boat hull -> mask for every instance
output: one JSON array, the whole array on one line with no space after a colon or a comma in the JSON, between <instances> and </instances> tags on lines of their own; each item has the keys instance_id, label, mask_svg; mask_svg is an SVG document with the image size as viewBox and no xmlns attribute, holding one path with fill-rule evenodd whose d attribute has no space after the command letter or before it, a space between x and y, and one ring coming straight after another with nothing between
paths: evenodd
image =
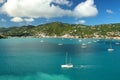
<instances>
[{"instance_id":1,"label":"boat hull","mask_svg":"<svg viewBox=\"0 0 120 80\"><path fill-rule=\"evenodd\" d=\"M114 49L108 49L108 51L114 51Z\"/></svg>"},{"instance_id":2,"label":"boat hull","mask_svg":"<svg viewBox=\"0 0 120 80\"><path fill-rule=\"evenodd\" d=\"M66 65L61 65L61 68L73 68L73 65L71 64L64 64Z\"/></svg>"}]
</instances>

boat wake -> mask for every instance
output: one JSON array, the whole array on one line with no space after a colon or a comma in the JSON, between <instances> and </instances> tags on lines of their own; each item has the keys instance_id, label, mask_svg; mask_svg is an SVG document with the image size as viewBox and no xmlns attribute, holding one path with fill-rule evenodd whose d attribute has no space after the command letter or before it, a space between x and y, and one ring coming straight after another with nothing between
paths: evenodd
<instances>
[{"instance_id":1,"label":"boat wake","mask_svg":"<svg viewBox=\"0 0 120 80\"><path fill-rule=\"evenodd\" d=\"M95 67L95 65L75 65L74 68L77 69L89 69Z\"/></svg>"}]
</instances>

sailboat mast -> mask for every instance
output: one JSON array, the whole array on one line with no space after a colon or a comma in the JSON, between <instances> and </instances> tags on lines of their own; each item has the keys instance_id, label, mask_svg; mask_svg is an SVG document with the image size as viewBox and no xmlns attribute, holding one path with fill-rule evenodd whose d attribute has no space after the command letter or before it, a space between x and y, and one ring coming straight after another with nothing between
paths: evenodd
<instances>
[{"instance_id":1,"label":"sailboat mast","mask_svg":"<svg viewBox=\"0 0 120 80\"><path fill-rule=\"evenodd\" d=\"M110 47L112 50L112 38L110 41Z\"/></svg>"},{"instance_id":2,"label":"sailboat mast","mask_svg":"<svg viewBox=\"0 0 120 80\"><path fill-rule=\"evenodd\" d=\"M66 51L66 65L67 63L67 59L68 53Z\"/></svg>"},{"instance_id":3,"label":"sailboat mast","mask_svg":"<svg viewBox=\"0 0 120 80\"><path fill-rule=\"evenodd\" d=\"M70 58L70 64L71 62L71 56Z\"/></svg>"},{"instance_id":4,"label":"sailboat mast","mask_svg":"<svg viewBox=\"0 0 120 80\"><path fill-rule=\"evenodd\" d=\"M110 34L110 45L109 46L111 50L111 40L112 38ZM112 30L112 26L110 26L110 30Z\"/></svg>"}]
</instances>

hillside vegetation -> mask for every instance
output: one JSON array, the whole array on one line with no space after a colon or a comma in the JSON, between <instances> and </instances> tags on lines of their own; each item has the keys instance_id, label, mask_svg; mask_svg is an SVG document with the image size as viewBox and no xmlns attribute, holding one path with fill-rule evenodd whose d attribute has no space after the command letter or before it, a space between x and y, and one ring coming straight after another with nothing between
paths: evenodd
<instances>
[{"instance_id":1,"label":"hillside vegetation","mask_svg":"<svg viewBox=\"0 0 120 80\"><path fill-rule=\"evenodd\" d=\"M69 24L58 22L51 22L53 23L49 23L36 26L31 25L18 27L17 26L6 28L0 28L0 38L9 37L26 37L30 36L35 37L47 37L45 36L54 37L60 37L64 36L71 37L69 36L80 38L88 37L86 38L99 37L120 37L120 24L105 24L101 25L89 26L78 24Z\"/></svg>"}]
</instances>

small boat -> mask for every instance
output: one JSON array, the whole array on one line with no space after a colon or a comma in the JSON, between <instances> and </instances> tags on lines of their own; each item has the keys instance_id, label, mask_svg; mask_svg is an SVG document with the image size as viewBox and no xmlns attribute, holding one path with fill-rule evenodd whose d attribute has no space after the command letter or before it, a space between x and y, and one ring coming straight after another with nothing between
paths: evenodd
<instances>
[{"instance_id":1,"label":"small boat","mask_svg":"<svg viewBox=\"0 0 120 80\"><path fill-rule=\"evenodd\" d=\"M68 53L66 53L66 59L65 64L61 65L61 68L65 68L70 69L68 68L73 68L73 64L71 63L71 59L70 57L70 62L68 64L67 59Z\"/></svg>"},{"instance_id":2,"label":"small boat","mask_svg":"<svg viewBox=\"0 0 120 80\"><path fill-rule=\"evenodd\" d=\"M87 45L83 43L81 46L81 48L86 48L87 46Z\"/></svg>"},{"instance_id":3,"label":"small boat","mask_svg":"<svg viewBox=\"0 0 120 80\"><path fill-rule=\"evenodd\" d=\"M117 45L119 45L120 43L119 42L114 43Z\"/></svg>"},{"instance_id":4,"label":"small boat","mask_svg":"<svg viewBox=\"0 0 120 80\"><path fill-rule=\"evenodd\" d=\"M112 44L110 40L110 48L107 50L110 52L114 51L113 47L112 49Z\"/></svg>"},{"instance_id":5,"label":"small boat","mask_svg":"<svg viewBox=\"0 0 120 80\"><path fill-rule=\"evenodd\" d=\"M82 48L86 48L87 46L86 42L85 44L85 39L86 39L85 37L82 41L81 49Z\"/></svg>"},{"instance_id":6,"label":"small boat","mask_svg":"<svg viewBox=\"0 0 120 80\"><path fill-rule=\"evenodd\" d=\"M79 38L79 42L82 42L81 38L80 40Z\"/></svg>"},{"instance_id":7,"label":"small boat","mask_svg":"<svg viewBox=\"0 0 120 80\"><path fill-rule=\"evenodd\" d=\"M73 65L71 64L64 64L66 65L61 65L62 68L73 68Z\"/></svg>"},{"instance_id":8,"label":"small boat","mask_svg":"<svg viewBox=\"0 0 120 80\"><path fill-rule=\"evenodd\" d=\"M61 43L57 44L60 45L64 45Z\"/></svg>"},{"instance_id":9,"label":"small boat","mask_svg":"<svg viewBox=\"0 0 120 80\"><path fill-rule=\"evenodd\" d=\"M107 50L111 52L112 51L114 51L114 49L110 48Z\"/></svg>"}]
</instances>

